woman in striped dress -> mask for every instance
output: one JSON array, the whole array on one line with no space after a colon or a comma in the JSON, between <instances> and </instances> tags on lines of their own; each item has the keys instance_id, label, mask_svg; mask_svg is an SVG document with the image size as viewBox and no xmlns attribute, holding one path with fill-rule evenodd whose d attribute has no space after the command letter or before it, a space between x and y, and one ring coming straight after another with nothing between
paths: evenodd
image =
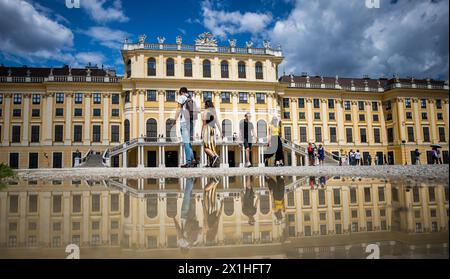
<instances>
[{"instance_id":1,"label":"woman in striped dress","mask_svg":"<svg viewBox=\"0 0 450 279\"><path fill-rule=\"evenodd\" d=\"M214 106L212 100L205 100L205 109L202 115L202 119L203 123L202 128L202 138L205 152L209 158L209 167L217 167L220 161L219 156L216 150L216 126L221 135L222 133Z\"/></svg>"}]
</instances>

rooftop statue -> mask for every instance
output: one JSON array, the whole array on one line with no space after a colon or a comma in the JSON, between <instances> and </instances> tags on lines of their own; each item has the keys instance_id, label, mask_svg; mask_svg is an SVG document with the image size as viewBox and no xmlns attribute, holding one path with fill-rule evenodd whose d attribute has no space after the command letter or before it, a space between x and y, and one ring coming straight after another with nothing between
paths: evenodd
<instances>
[{"instance_id":1,"label":"rooftop statue","mask_svg":"<svg viewBox=\"0 0 450 279\"><path fill-rule=\"evenodd\" d=\"M197 37L199 38L195 40L196 45L207 46L217 46L217 41L212 34L208 32L204 32Z\"/></svg>"}]
</instances>

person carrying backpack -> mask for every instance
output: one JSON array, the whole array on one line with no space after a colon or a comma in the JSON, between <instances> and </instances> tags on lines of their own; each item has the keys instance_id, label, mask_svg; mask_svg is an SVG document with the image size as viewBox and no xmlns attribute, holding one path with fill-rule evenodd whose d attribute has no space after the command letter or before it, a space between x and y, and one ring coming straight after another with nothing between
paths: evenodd
<instances>
[{"instance_id":1,"label":"person carrying backpack","mask_svg":"<svg viewBox=\"0 0 450 279\"><path fill-rule=\"evenodd\" d=\"M183 168L189 168L196 167L197 163L194 157L191 142L193 136L193 132L194 122L196 119L198 110L195 109L195 103L188 91L186 87L182 87L179 91L180 96L177 101L178 105L173 126L180 117L180 125L182 141L184 146L186 160L186 164L180 166Z\"/></svg>"},{"instance_id":2,"label":"person carrying backpack","mask_svg":"<svg viewBox=\"0 0 450 279\"><path fill-rule=\"evenodd\" d=\"M311 143L309 143L308 145L307 154L308 152L309 165L312 166L313 164L314 155L314 151Z\"/></svg>"}]
</instances>

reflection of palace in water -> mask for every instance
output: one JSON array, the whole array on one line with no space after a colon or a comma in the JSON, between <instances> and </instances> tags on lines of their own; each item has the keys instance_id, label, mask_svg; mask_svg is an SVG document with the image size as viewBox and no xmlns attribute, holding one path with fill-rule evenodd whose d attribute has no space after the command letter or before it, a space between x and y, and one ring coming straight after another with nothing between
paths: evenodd
<instances>
[{"instance_id":1,"label":"reflection of palace in water","mask_svg":"<svg viewBox=\"0 0 450 279\"><path fill-rule=\"evenodd\" d=\"M311 251L335 251L335 246L350 247L368 243L419 242L427 246L437 242L447 250L448 240L448 186L440 185L430 186L420 185L409 187L376 179L328 178L324 187L309 178L284 177L280 181L285 185L284 201L285 207L282 222L275 222L272 193L267 186L270 177L228 177L220 179L217 186L217 196L224 202L215 241L206 241L206 236L191 253L207 257L224 257L218 250L234 247L234 251L226 257L237 257L268 254L286 254L289 249L298 249L299 254ZM63 252L66 245L73 243L80 245L81 249L114 248L119 251L145 251L145 257L171 257L179 255L177 230L172 217L179 219L186 185L186 179L164 179L114 180L97 182L91 181L20 181L9 185L0 195L0 257L6 257L15 250L32 251L32 247ZM201 227L204 220L203 202L207 178L199 178L194 181L192 194L195 199L195 214ZM253 187L256 205L255 224L250 226L248 217L242 213L243 189ZM253 255L249 246L258 251Z\"/></svg>"}]
</instances>

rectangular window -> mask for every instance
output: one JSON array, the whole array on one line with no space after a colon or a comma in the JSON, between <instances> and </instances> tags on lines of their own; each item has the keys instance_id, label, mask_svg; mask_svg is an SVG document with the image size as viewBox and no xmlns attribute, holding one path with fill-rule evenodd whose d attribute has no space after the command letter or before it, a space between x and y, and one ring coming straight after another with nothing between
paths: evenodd
<instances>
[{"instance_id":1,"label":"rectangular window","mask_svg":"<svg viewBox=\"0 0 450 279\"><path fill-rule=\"evenodd\" d=\"M307 142L307 128L305 126L301 126L299 127L300 137L300 142L305 143Z\"/></svg>"},{"instance_id":2,"label":"rectangular window","mask_svg":"<svg viewBox=\"0 0 450 279\"><path fill-rule=\"evenodd\" d=\"M330 121L334 121L335 119L335 113L334 112L330 112L329 115L329 119Z\"/></svg>"},{"instance_id":3,"label":"rectangular window","mask_svg":"<svg viewBox=\"0 0 450 279\"><path fill-rule=\"evenodd\" d=\"M330 127L330 142L332 143L336 143L337 141L337 131L336 127Z\"/></svg>"},{"instance_id":4,"label":"rectangular window","mask_svg":"<svg viewBox=\"0 0 450 279\"><path fill-rule=\"evenodd\" d=\"M288 98L283 98L283 108L290 108L290 99Z\"/></svg>"},{"instance_id":5,"label":"rectangular window","mask_svg":"<svg viewBox=\"0 0 450 279\"><path fill-rule=\"evenodd\" d=\"M212 92L208 91L204 91L203 94L203 102L206 102L208 100L212 101Z\"/></svg>"},{"instance_id":6,"label":"rectangular window","mask_svg":"<svg viewBox=\"0 0 450 279\"><path fill-rule=\"evenodd\" d=\"M82 117L83 115L82 111L84 111L80 108L75 108L74 111L74 116L77 117Z\"/></svg>"},{"instance_id":7,"label":"rectangular window","mask_svg":"<svg viewBox=\"0 0 450 279\"><path fill-rule=\"evenodd\" d=\"M316 142L322 142L322 128L320 127L315 127L315 138Z\"/></svg>"},{"instance_id":8,"label":"rectangular window","mask_svg":"<svg viewBox=\"0 0 450 279\"><path fill-rule=\"evenodd\" d=\"M32 97L32 104L35 105L39 105L41 101L41 95L39 94L33 94Z\"/></svg>"},{"instance_id":9,"label":"rectangular window","mask_svg":"<svg viewBox=\"0 0 450 279\"><path fill-rule=\"evenodd\" d=\"M414 136L414 128L412 127L407 127L408 141L409 142L413 142L415 141Z\"/></svg>"},{"instance_id":10,"label":"rectangular window","mask_svg":"<svg viewBox=\"0 0 450 279\"><path fill-rule=\"evenodd\" d=\"M299 98L298 101L298 108L305 108L305 99L303 98Z\"/></svg>"},{"instance_id":11,"label":"rectangular window","mask_svg":"<svg viewBox=\"0 0 450 279\"><path fill-rule=\"evenodd\" d=\"M20 94L14 94L13 99L13 104L16 105L20 105L22 102L22 95Z\"/></svg>"},{"instance_id":12,"label":"rectangular window","mask_svg":"<svg viewBox=\"0 0 450 279\"><path fill-rule=\"evenodd\" d=\"M429 127L423 127L423 141L426 142L430 142L430 132Z\"/></svg>"},{"instance_id":13,"label":"rectangular window","mask_svg":"<svg viewBox=\"0 0 450 279\"><path fill-rule=\"evenodd\" d=\"M55 112L55 116L58 117L63 117L64 115L64 109L62 108L56 108Z\"/></svg>"},{"instance_id":14,"label":"rectangular window","mask_svg":"<svg viewBox=\"0 0 450 279\"><path fill-rule=\"evenodd\" d=\"M167 90L166 93L166 101L170 102L174 102L175 101L176 93L174 90Z\"/></svg>"},{"instance_id":15,"label":"rectangular window","mask_svg":"<svg viewBox=\"0 0 450 279\"><path fill-rule=\"evenodd\" d=\"M13 152L15 153L10 153L9 160L9 166L13 169L18 169L19 167L19 153L17 153Z\"/></svg>"},{"instance_id":16,"label":"rectangular window","mask_svg":"<svg viewBox=\"0 0 450 279\"><path fill-rule=\"evenodd\" d=\"M12 126L12 143L20 143L21 139L21 126Z\"/></svg>"},{"instance_id":17,"label":"rectangular window","mask_svg":"<svg viewBox=\"0 0 450 279\"><path fill-rule=\"evenodd\" d=\"M355 187L351 187L353 188L350 188L350 203L354 204L357 203L357 189Z\"/></svg>"},{"instance_id":18,"label":"rectangular window","mask_svg":"<svg viewBox=\"0 0 450 279\"><path fill-rule=\"evenodd\" d=\"M387 111L391 110L392 106L392 104L390 100L388 100L385 104L386 109Z\"/></svg>"},{"instance_id":19,"label":"rectangular window","mask_svg":"<svg viewBox=\"0 0 450 279\"><path fill-rule=\"evenodd\" d=\"M387 138L389 143L393 143L394 141L394 133L393 128L388 128L387 131Z\"/></svg>"},{"instance_id":20,"label":"rectangular window","mask_svg":"<svg viewBox=\"0 0 450 279\"><path fill-rule=\"evenodd\" d=\"M285 126L284 129L285 139L288 139L286 140L290 141L292 140L291 135L291 127L289 126Z\"/></svg>"},{"instance_id":21,"label":"rectangular window","mask_svg":"<svg viewBox=\"0 0 450 279\"><path fill-rule=\"evenodd\" d=\"M93 116L96 117L100 117L101 115L101 109L96 108L94 109L93 110Z\"/></svg>"},{"instance_id":22,"label":"rectangular window","mask_svg":"<svg viewBox=\"0 0 450 279\"><path fill-rule=\"evenodd\" d=\"M111 114L112 117L119 117L120 115L120 110L118 109L112 109Z\"/></svg>"},{"instance_id":23,"label":"rectangular window","mask_svg":"<svg viewBox=\"0 0 450 279\"><path fill-rule=\"evenodd\" d=\"M427 120L428 118L427 113L426 112L422 112L421 114L422 118L422 120Z\"/></svg>"},{"instance_id":24,"label":"rectangular window","mask_svg":"<svg viewBox=\"0 0 450 279\"><path fill-rule=\"evenodd\" d=\"M321 118L321 113L319 112L314 112L314 120L320 120Z\"/></svg>"},{"instance_id":25,"label":"rectangular window","mask_svg":"<svg viewBox=\"0 0 450 279\"><path fill-rule=\"evenodd\" d=\"M378 111L378 102L372 102L372 111Z\"/></svg>"},{"instance_id":26,"label":"rectangular window","mask_svg":"<svg viewBox=\"0 0 450 279\"><path fill-rule=\"evenodd\" d=\"M57 104L63 104L64 102L64 93L56 93L55 96L55 100Z\"/></svg>"},{"instance_id":27,"label":"rectangular window","mask_svg":"<svg viewBox=\"0 0 450 279\"><path fill-rule=\"evenodd\" d=\"M32 117L40 117L40 109L32 109Z\"/></svg>"},{"instance_id":28,"label":"rectangular window","mask_svg":"<svg viewBox=\"0 0 450 279\"><path fill-rule=\"evenodd\" d=\"M34 153L29 153L29 163L28 168L31 169L37 169L38 167L38 153L36 153L32 152Z\"/></svg>"},{"instance_id":29,"label":"rectangular window","mask_svg":"<svg viewBox=\"0 0 450 279\"><path fill-rule=\"evenodd\" d=\"M305 120L306 119L306 115L305 112L299 112L299 120Z\"/></svg>"},{"instance_id":30,"label":"rectangular window","mask_svg":"<svg viewBox=\"0 0 450 279\"><path fill-rule=\"evenodd\" d=\"M9 213L18 213L18 206L19 204L18 195L12 195L10 196L9 205Z\"/></svg>"},{"instance_id":31,"label":"rectangular window","mask_svg":"<svg viewBox=\"0 0 450 279\"><path fill-rule=\"evenodd\" d=\"M377 143L381 143L381 141L380 128L374 128L374 142Z\"/></svg>"},{"instance_id":32,"label":"rectangular window","mask_svg":"<svg viewBox=\"0 0 450 279\"><path fill-rule=\"evenodd\" d=\"M310 206L310 191L308 190L303 190L303 206Z\"/></svg>"},{"instance_id":33,"label":"rectangular window","mask_svg":"<svg viewBox=\"0 0 450 279\"><path fill-rule=\"evenodd\" d=\"M405 107L407 108L411 108L411 99L410 98L406 98L405 101Z\"/></svg>"},{"instance_id":34,"label":"rectangular window","mask_svg":"<svg viewBox=\"0 0 450 279\"><path fill-rule=\"evenodd\" d=\"M348 111L349 110L351 110L351 105L350 101L345 101L344 104L344 109Z\"/></svg>"},{"instance_id":35,"label":"rectangular window","mask_svg":"<svg viewBox=\"0 0 450 279\"><path fill-rule=\"evenodd\" d=\"M438 121L442 121L443 119L443 113L437 113L437 119Z\"/></svg>"},{"instance_id":36,"label":"rectangular window","mask_svg":"<svg viewBox=\"0 0 450 279\"><path fill-rule=\"evenodd\" d=\"M101 142L101 126L99 125L93 125L93 131L92 129L93 133L92 141L97 143L100 142Z\"/></svg>"},{"instance_id":37,"label":"rectangular window","mask_svg":"<svg viewBox=\"0 0 450 279\"><path fill-rule=\"evenodd\" d=\"M371 200L371 188L365 187L364 190L364 196L365 202L370 202Z\"/></svg>"},{"instance_id":38,"label":"rectangular window","mask_svg":"<svg viewBox=\"0 0 450 279\"><path fill-rule=\"evenodd\" d=\"M259 104L265 104L265 94L263 93L256 93L256 103Z\"/></svg>"},{"instance_id":39,"label":"rectangular window","mask_svg":"<svg viewBox=\"0 0 450 279\"><path fill-rule=\"evenodd\" d=\"M60 195L54 195L52 198L52 212L55 213L61 213L62 207L62 196Z\"/></svg>"},{"instance_id":40,"label":"rectangular window","mask_svg":"<svg viewBox=\"0 0 450 279\"><path fill-rule=\"evenodd\" d=\"M442 109L442 100L441 99L437 99L436 102L436 108L438 109Z\"/></svg>"},{"instance_id":41,"label":"rectangular window","mask_svg":"<svg viewBox=\"0 0 450 279\"><path fill-rule=\"evenodd\" d=\"M378 114L374 114L373 117L373 122L379 122L379 115Z\"/></svg>"},{"instance_id":42,"label":"rectangular window","mask_svg":"<svg viewBox=\"0 0 450 279\"><path fill-rule=\"evenodd\" d=\"M63 127L65 126L61 125L55 125L54 130L54 141L57 142L62 142L63 140Z\"/></svg>"},{"instance_id":43,"label":"rectangular window","mask_svg":"<svg viewBox=\"0 0 450 279\"><path fill-rule=\"evenodd\" d=\"M422 99L420 100L421 106L422 109L426 109L427 107L427 100L426 99Z\"/></svg>"},{"instance_id":44,"label":"rectangular window","mask_svg":"<svg viewBox=\"0 0 450 279\"><path fill-rule=\"evenodd\" d=\"M35 126L31 126L31 142L34 143L38 143L40 140L40 126L39 126L33 125Z\"/></svg>"},{"instance_id":45,"label":"rectangular window","mask_svg":"<svg viewBox=\"0 0 450 279\"><path fill-rule=\"evenodd\" d=\"M283 118L286 119L290 119L290 112L283 112Z\"/></svg>"},{"instance_id":46,"label":"rectangular window","mask_svg":"<svg viewBox=\"0 0 450 279\"><path fill-rule=\"evenodd\" d=\"M411 120L412 118L412 112L406 112L406 118L407 120Z\"/></svg>"},{"instance_id":47,"label":"rectangular window","mask_svg":"<svg viewBox=\"0 0 450 279\"><path fill-rule=\"evenodd\" d=\"M446 136L445 127L438 127L439 137L439 141L442 142L446 142Z\"/></svg>"},{"instance_id":48,"label":"rectangular window","mask_svg":"<svg viewBox=\"0 0 450 279\"><path fill-rule=\"evenodd\" d=\"M0 94L0 104L3 104L3 94Z\"/></svg>"},{"instance_id":49,"label":"rectangular window","mask_svg":"<svg viewBox=\"0 0 450 279\"><path fill-rule=\"evenodd\" d=\"M119 211L119 195L117 194L112 194L111 197L111 205L110 210L114 212Z\"/></svg>"},{"instance_id":50,"label":"rectangular window","mask_svg":"<svg viewBox=\"0 0 450 279\"><path fill-rule=\"evenodd\" d=\"M92 212L99 212L100 210L100 194L93 194L91 198L91 208Z\"/></svg>"},{"instance_id":51,"label":"rectangular window","mask_svg":"<svg viewBox=\"0 0 450 279\"><path fill-rule=\"evenodd\" d=\"M333 189L333 199L334 205L340 205L341 201L340 193L340 189Z\"/></svg>"},{"instance_id":52,"label":"rectangular window","mask_svg":"<svg viewBox=\"0 0 450 279\"><path fill-rule=\"evenodd\" d=\"M82 142L82 125L74 125L74 142Z\"/></svg>"},{"instance_id":53,"label":"rectangular window","mask_svg":"<svg viewBox=\"0 0 450 279\"><path fill-rule=\"evenodd\" d=\"M82 104L83 102L83 94L81 93L75 93L74 98L75 105L76 104Z\"/></svg>"},{"instance_id":54,"label":"rectangular window","mask_svg":"<svg viewBox=\"0 0 450 279\"><path fill-rule=\"evenodd\" d=\"M360 111L364 111L365 109L365 102L363 101L358 101L358 108Z\"/></svg>"},{"instance_id":55,"label":"rectangular window","mask_svg":"<svg viewBox=\"0 0 450 279\"><path fill-rule=\"evenodd\" d=\"M320 108L320 100L318 99L313 99L313 107L316 109Z\"/></svg>"},{"instance_id":56,"label":"rectangular window","mask_svg":"<svg viewBox=\"0 0 450 279\"><path fill-rule=\"evenodd\" d=\"M120 138L119 140L120 133L119 135L120 126L118 125L112 125L111 128L111 141L114 142L119 142Z\"/></svg>"},{"instance_id":57,"label":"rectangular window","mask_svg":"<svg viewBox=\"0 0 450 279\"><path fill-rule=\"evenodd\" d=\"M365 115L363 114L359 114L359 121L361 122L365 122Z\"/></svg>"},{"instance_id":58,"label":"rectangular window","mask_svg":"<svg viewBox=\"0 0 450 279\"><path fill-rule=\"evenodd\" d=\"M367 143L367 139L366 128L360 128L360 139L361 143Z\"/></svg>"},{"instance_id":59,"label":"rectangular window","mask_svg":"<svg viewBox=\"0 0 450 279\"><path fill-rule=\"evenodd\" d=\"M248 103L248 93L243 92L239 92L239 103Z\"/></svg>"},{"instance_id":60,"label":"rectangular window","mask_svg":"<svg viewBox=\"0 0 450 279\"><path fill-rule=\"evenodd\" d=\"M13 109L13 117L21 117L21 109Z\"/></svg>"},{"instance_id":61,"label":"rectangular window","mask_svg":"<svg viewBox=\"0 0 450 279\"><path fill-rule=\"evenodd\" d=\"M96 104L101 104L101 94L99 93L94 93L93 96L93 103Z\"/></svg>"},{"instance_id":62,"label":"rectangular window","mask_svg":"<svg viewBox=\"0 0 450 279\"><path fill-rule=\"evenodd\" d=\"M81 208L82 196L80 195L73 195L72 200L72 212L75 213L81 213ZM73 226L73 227L74 231L76 228L74 228L76 226Z\"/></svg>"},{"instance_id":63,"label":"rectangular window","mask_svg":"<svg viewBox=\"0 0 450 279\"><path fill-rule=\"evenodd\" d=\"M231 103L230 92L221 92L221 102L224 103Z\"/></svg>"},{"instance_id":64,"label":"rectangular window","mask_svg":"<svg viewBox=\"0 0 450 279\"><path fill-rule=\"evenodd\" d=\"M347 143L353 143L353 133L352 128L346 128L346 139Z\"/></svg>"},{"instance_id":65,"label":"rectangular window","mask_svg":"<svg viewBox=\"0 0 450 279\"><path fill-rule=\"evenodd\" d=\"M391 121L392 119L392 113L387 113L386 117L386 121Z\"/></svg>"},{"instance_id":66,"label":"rectangular window","mask_svg":"<svg viewBox=\"0 0 450 279\"><path fill-rule=\"evenodd\" d=\"M326 203L326 201L325 190L321 189L319 189L318 194L318 204L321 205L325 205Z\"/></svg>"},{"instance_id":67,"label":"rectangular window","mask_svg":"<svg viewBox=\"0 0 450 279\"><path fill-rule=\"evenodd\" d=\"M346 121L350 122L351 120L351 114L345 114L345 121Z\"/></svg>"},{"instance_id":68,"label":"rectangular window","mask_svg":"<svg viewBox=\"0 0 450 279\"><path fill-rule=\"evenodd\" d=\"M385 200L385 196L384 187L378 187L378 194L379 202L384 202Z\"/></svg>"},{"instance_id":69,"label":"rectangular window","mask_svg":"<svg viewBox=\"0 0 450 279\"><path fill-rule=\"evenodd\" d=\"M429 202L435 202L436 200L435 187L431 186L429 186L428 189L429 198Z\"/></svg>"},{"instance_id":70,"label":"rectangular window","mask_svg":"<svg viewBox=\"0 0 450 279\"><path fill-rule=\"evenodd\" d=\"M120 95L118 94L112 94L111 97L111 103L114 104L119 104L120 102Z\"/></svg>"},{"instance_id":71,"label":"rectangular window","mask_svg":"<svg viewBox=\"0 0 450 279\"><path fill-rule=\"evenodd\" d=\"M334 109L335 105L335 100L333 99L328 99L328 108L330 109Z\"/></svg>"}]
</instances>

